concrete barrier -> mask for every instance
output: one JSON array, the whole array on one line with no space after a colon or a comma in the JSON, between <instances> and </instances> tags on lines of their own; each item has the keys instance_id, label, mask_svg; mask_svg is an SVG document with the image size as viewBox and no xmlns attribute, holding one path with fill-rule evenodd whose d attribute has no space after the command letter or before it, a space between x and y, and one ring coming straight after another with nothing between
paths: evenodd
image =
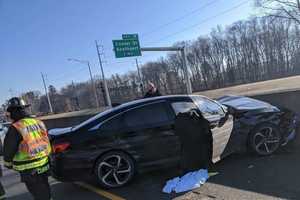
<instances>
[{"instance_id":1,"label":"concrete barrier","mask_svg":"<svg viewBox=\"0 0 300 200\"><path fill-rule=\"evenodd\" d=\"M43 121L48 129L56 128L60 128L69 127L76 125L88 119L95 115L83 115L85 116L69 117L59 118L47 119L43 120Z\"/></svg>"},{"instance_id":2,"label":"concrete barrier","mask_svg":"<svg viewBox=\"0 0 300 200\"><path fill-rule=\"evenodd\" d=\"M212 90L203 91L194 93L194 94L203 95L212 98L217 98L226 95L242 95L251 97L268 102L276 106L282 106L294 111L300 114L300 75L296 76L259 82L240 85ZM40 119L44 121L49 129L54 128L66 127L73 126L109 108L106 107L98 109L90 109L73 112L59 114L40 117Z\"/></svg>"},{"instance_id":3,"label":"concrete barrier","mask_svg":"<svg viewBox=\"0 0 300 200\"><path fill-rule=\"evenodd\" d=\"M300 89L291 89L293 90L275 91L256 94L243 94L246 96L254 98L260 100L268 102L276 106L284 107L294 111L300 115ZM77 112L57 115L44 117L41 118L45 123L49 129L53 128L57 128L68 127L76 125L86 120L104 110L108 108L105 108L101 110L94 109L96 110L88 110ZM228 95L233 93L228 92ZM226 96L226 93L221 94Z\"/></svg>"},{"instance_id":4,"label":"concrete barrier","mask_svg":"<svg viewBox=\"0 0 300 200\"><path fill-rule=\"evenodd\" d=\"M78 124L84 121L101 112L109 108L106 107L104 107L100 109L90 109L72 112L59 114L46 116L40 117L38 118L40 119L45 123L48 129L57 128L61 128L73 126Z\"/></svg>"},{"instance_id":5,"label":"concrete barrier","mask_svg":"<svg viewBox=\"0 0 300 200\"><path fill-rule=\"evenodd\" d=\"M282 91L269 93L254 95L247 95L250 97L260 100L268 102L276 106L279 106L287 108L297 113L298 114L300 114L300 90L285 90L287 91Z\"/></svg>"}]
</instances>

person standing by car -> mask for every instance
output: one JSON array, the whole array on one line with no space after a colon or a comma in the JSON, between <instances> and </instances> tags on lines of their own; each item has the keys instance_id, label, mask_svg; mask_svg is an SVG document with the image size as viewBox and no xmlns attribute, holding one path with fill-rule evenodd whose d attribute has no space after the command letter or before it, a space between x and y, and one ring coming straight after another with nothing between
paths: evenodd
<instances>
[{"instance_id":1,"label":"person standing by car","mask_svg":"<svg viewBox=\"0 0 300 200\"><path fill-rule=\"evenodd\" d=\"M175 120L175 132L178 136L181 143L181 148L180 163L181 173L185 174L191 171L202 169L207 169L211 161L212 157L212 134L210 128L210 123L202 116L201 112L196 109L189 110L191 111L178 114Z\"/></svg>"},{"instance_id":2,"label":"person standing by car","mask_svg":"<svg viewBox=\"0 0 300 200\"><path fill-rule=\"evenodd\" d=\"M144 97L144 98L148 98L152 97L161 96L161 94L157 88L156 88L154 84L150 82L148 86L149 89L148 90Z\"/></svg>"},{"instance_id":3,"label":"person standing by car","mask_svg":"<svg viewBox=\"0 0 300 200\"><path fill-rule=\"evenodd\" d=\"M30 117L24 108L28 107L22 99L15 97L8 100L7 116L12 122L12 123L4 139L4 164L7 168L16 170L20 173L21 181L24 182L29 192L31 193L35 200L50 200L51 196L50 187L48 181L49 164L48 157L51 152L51 148L46 127L43 122L37 119Z\"/></svg>"}]
</instances>

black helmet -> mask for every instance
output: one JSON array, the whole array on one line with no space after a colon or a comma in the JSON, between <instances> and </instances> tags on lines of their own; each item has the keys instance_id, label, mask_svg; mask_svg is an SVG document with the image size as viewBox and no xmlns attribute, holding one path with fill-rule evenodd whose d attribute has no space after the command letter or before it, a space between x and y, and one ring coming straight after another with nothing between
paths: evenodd
<instances>
[{"instance_id":1,"label":"black helmet","mask_svg":"<svg viewBox=\"0 0 300 200\"><path fill-rule=\"evenodd\" d=\"M13 109L18 108L24 109L25 108L31 106L27 104L26 104L24 100L20 98L16 97L11 98L8 102L7 108L7 112L11 112Z\"/></svg>"}]
</instances>

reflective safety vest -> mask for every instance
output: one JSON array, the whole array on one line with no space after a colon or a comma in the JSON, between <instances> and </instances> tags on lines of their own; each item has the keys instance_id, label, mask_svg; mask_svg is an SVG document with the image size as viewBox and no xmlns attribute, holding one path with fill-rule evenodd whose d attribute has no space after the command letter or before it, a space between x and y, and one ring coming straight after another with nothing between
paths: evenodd
<instances>
[{"instance_id":1,"label":"reflective safety vest","mask_svg":"<svg viewBox=\"0 0 300 200\"><path fill-rule=\"evenodd\" d=\"M13 169L18 171L22 171L37 168L44 166L48 163L48 157L51 152L51 146L49 141L48 134L47 130L43 122L39 120L31 118L24 118L12 124L22 136L22 140L19 146L18 150L13 159Z\"/></svg>"}]
</instances>

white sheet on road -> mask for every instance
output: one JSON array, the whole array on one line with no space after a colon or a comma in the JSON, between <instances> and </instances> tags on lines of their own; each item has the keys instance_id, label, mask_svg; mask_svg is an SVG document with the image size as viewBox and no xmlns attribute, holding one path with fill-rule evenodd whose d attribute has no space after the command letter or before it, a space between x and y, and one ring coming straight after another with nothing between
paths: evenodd
<instances>
[{"instance_id":1,"label":"white sheet on road","mask_svg":"<svg viewBox=\"0 0 300 200\"><path fill-rule=\"evenodd\" d=\"M200 169L200 170L188 173L182 177L181 178L179 177L174 178L168 181L163 189L163 192L166 193L170 193L175 192L177 193L184 192L198 188L206 182L209 177L208 171L205 169Z\"/></svg>"}]
</instances>

